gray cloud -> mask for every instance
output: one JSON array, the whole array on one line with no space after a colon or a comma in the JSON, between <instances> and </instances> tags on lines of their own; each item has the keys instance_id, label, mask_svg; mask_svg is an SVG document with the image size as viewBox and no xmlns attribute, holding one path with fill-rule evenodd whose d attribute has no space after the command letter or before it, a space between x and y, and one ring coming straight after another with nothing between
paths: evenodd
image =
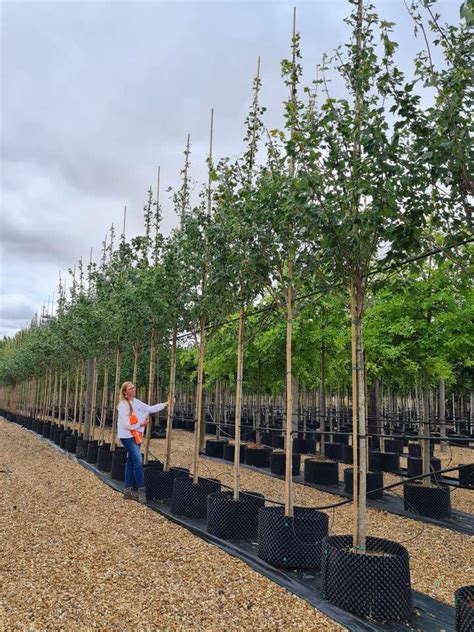
<instances>
[{"instance_id":1,"label":"gray cloud","mask_svg":"<svg viewBox=\"0 0 474 632\"><path fill-rule=\"evenodd\" d=\"M123 206L127 205L127 235L141 232L143 207L149 183L154 186L158 164L162 169L163 230L168 233L177 220L164 188L178 185L187 132L192 133L192 177L198 183L205 182L210 108L215 108L215 157L238 154L242 147L243 125L251 99L251 83L258 55L262 55L262 103L267 107L266 122L269 127L281 125L281 103L287 95L280 77L280 60L289 55L293 1L214 2L192 1L159 2L116 1L84 2L2 2L0 113L2 133L0 182L2 261L0 284L5 295L22 293L33 314L57 287L58 270L73 266L81 256L88 257L92 245L96 257L111 222L121 227ZM347 27L342 21L350 9L346 0L320 0L297 3L305 80L310 82L323 53L346 41ZM401 0L376 0L375 4L384 18L398 22L396 38L404 44L399 51L400 65L406 69L421 43L412 37L412 25ZM448 21L458 20L458 2L439 1L439 10ZM344 91L339 81L330 85L336 96Z\"/></svg>"}]
</instances>

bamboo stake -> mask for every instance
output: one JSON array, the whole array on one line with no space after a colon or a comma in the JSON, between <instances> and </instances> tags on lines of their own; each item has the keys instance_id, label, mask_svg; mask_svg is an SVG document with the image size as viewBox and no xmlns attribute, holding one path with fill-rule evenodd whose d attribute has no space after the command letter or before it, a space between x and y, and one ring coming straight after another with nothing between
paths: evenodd
<instances>
[{"instance_id":1,"label":"bamboo stake","mask_svg":"<svg viewBox=\"0 0 474 632\"><path fill-rule=\"evenodd\" d=\"M170 466L171 454L172 422L174 411L175 390L176 376L176 358L177 336L177 327L173 328L170 363L169 397L167 412L167 424L166 437L165 456L164 471L168 473Z\"/></svg>"},{"instance_id":2,"label":"bamboo stake","mask_svg":"<svg viewBox=\"0 0 474 632\"><path fill-rule=\"evenodd\" d=\"M117 407L117 403L120 386L120 377L121 357L121 353L118 348L116 352L115 375L114 393L113 406L113 417L111 439L111 450L115 451L116 432L117 418L118 414Z\"/></svg>"},{"instance_id":3,"label":"bamboo stake","mask_svg":"<svg viewBox=\"0 0 474 632\"><path fill-rule=\"evenodd\" d=\"M351 305L351 340L352 362L352 435L353 457L353 543L355 546L358 541L359 525L358 511L359 497L359 463L358 440L358 388L357 383L358 379L357 368L356 328L356 318L357 320L355 288L352 280L350 293Z\"/></svg>"},{"instance_id":4,"label":"bamboo stake","mask_svg":"<svg viewBox=\"0 0 474 632\"><path fill-rule=\"evenodd\" d=\"M78 406L78 420L77 429L79 437L81 433L81 428L85 422L85 411L83 411L84 395L84 372L85 370L84 361L81 362L80 377L79 397Z\"/></svg>"},{"instance_id":5,"label":"bamboo stake","mask_svg":"<svg viewBox=\"0 0 474 632\"><path fill-rule=\"evenodd\" d=\"M235 414L235 440L234 463L234 500L239 500L240 486L240 456L241 434L241 408L243 368L244 357L243 353L244 339L245 313L244 308L245 307L241 306L239 314L238 352L237 353L237 370L236 391Z\"/></svg>"},{"instance_id":6,"label":"bamboo stake","mask_svg":"<svg viewBox=\"0 0 474 632\"><path fill-rule=\"evenodd\" d=\"M92 393L90 413L90 425L89 440L93 441L96 421L96 413L97 391L97 384L98 376L97 363L98 365L97 357L94 357L93 360Z\"/></svg>"},{"instance_id":7,"label":"bamboo stake","mask_svg":"<svg viewBox=\"0 0 474 632\"><path fill-rule=\"evenodd\" d=\"M79 363L76 370L75 388L74 399L73 415L72 422L72 426L75 426L77 421L78 404L79 388L80 367ZM69 420L66 422L69 423Z\"/></svg>"},{"instance_id":8,"label":"bamboo stake","mask_svg":"<svg viewBox=\"0 0 474 632\"><path fill-rule=\"evenodd\" d=\"M149 370L148 389L148 405L152 405L153 399L153 390L155 366L156 342L156 331L154 325L152 328L150 346ZM152 430L151 421L145 428L144 464L148 464L148 458L151 435Z\"/></svg>"},{"instance_id":9,"label":"bamboo stake","mask_svg":"<svg viewBox=\"0 0 474 632\"><path fill-rule=\"evenodd\" d=\"M108 366L107 362L104 366L104 376L102 397L101 410L100 424L99 437L99 445L103 445L104 440L106 417L107 392L108 390Z\"/></svg>"}]
</instances>

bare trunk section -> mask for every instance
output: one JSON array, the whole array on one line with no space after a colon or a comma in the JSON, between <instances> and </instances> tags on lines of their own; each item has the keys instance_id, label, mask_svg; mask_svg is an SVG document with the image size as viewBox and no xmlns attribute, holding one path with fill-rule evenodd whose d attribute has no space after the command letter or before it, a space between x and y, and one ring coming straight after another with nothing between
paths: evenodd
<instances>
[{"instance_id":1,"label":"bare trunk section","mask_svg":"<svg viewBox=\"0 0 474 632\"><path fill-rule=\"evenodd\" d=\"M203 394L204 372L204 361L206 340L205 317L201 314L200 321L200 339L199 356L197 382L195 420L195 430L194 437L195 441L194 445L193 466L193 482L197 484L199 475L198 473L199 467L199 453L201 446L202 425L203 417Z\"/></svg>"},{"instance_id":2,"label":"bare trunk section","mask_svg":"<svg viewBox=\"0 0 474 632\"><path fill-rule=\"evenodd\" d=\"M156 332L154 326L152 329L150 345L149 369L148 386L148 404L152 405L153 398L154 392L153 394L154 375L156 363L155 359L156 351ZM149 449L152 429L151 419L145 430L144 462L146 465L148 462Z\"/></svg>"},{"instance_id":3,"label":"bare trunk section","mask_svg":"<svg viewBox=\"0 0 474 632\"><path fill-rule=\"evenodd\" d=\"M240 454L241 432L242 389L243 367L244 334L245 320L245 315L244 308L241 306L239 314L239 330L238 337L237 360L236 394L235 411L235 440L234 461L233 496L234 500L239 500L240 486Z\"/></svg>"},{"instance_id":4,"label":"bare trunk section","mask_svg":"<svg viewBox=\"0 0 474 632\"><path fill-rule=\"evenodd\" d=\"M445 382L442 378L439 383L439 394L438 392L439 402L438 406L439 410L439 423L440 435L442 439L446 437L446 412L445 389ZM441 441L440 448L441 448L441 452L446 453L448 450L448 445L446 441Z\"/></svg>"},{"instance_id":5,"label":"bare trunk section","mask_svg":"<svg viewBox=\"0 0 474 632\"><path fill-rule=\"evenodd\" d=\"M324 341L321 342L320 361L320 379L319 396L320 414L319 412L320 420L321 435L320 444L320 452L321 456L325 456L325 449L326 437L324 433L326 426L326 405L325 382L325 346Z\"/></svg>"},{"instance_id":6,"label":"bare trunk section","mask_svg":"<svg viewBox=\"0 0 474 632\"><path fill-rule=\"evenodd\" d=\"M165 454L164 471L168 472L170 467L171 451L172 425L174 410L175 387L176 379L176 357L177 335L177 329L176 326L173 330L171 350L170 365L169 393L169 397L167 413L167 420L166 441Z\"/></svg>"},{"instance_id":7,"label":"bare trunk section","mask_svg":"<svg viewBox=\"0 0 474 632\"><path fill-rule=\"evenodd\" d=\"M422 475L428 475L430 472L430 450L429 429L429 418L428 420L429 400L428 393L421 391L421 396L420 400L421 406L421 418L420 423L421 427L420 434L421 438L422 470ZM421 480L424 487L431 487L430 476L426 476Z\"/></svg>"},{"instance_id":8,"label":"bare trunk section","mask_svg":"<svg viewBox=\"0 0 474 632\"><path fill-rule=\"evenodd\" d=\"M293 288L290 284L287 289L287 306L286 353L286 404L285 427L285 452L286 456L285 465L285 516L292 517L294 513L293 500L292 471L292 432L293 426L292 422L293 406L292 371L292 336L293 302ZM292 267L290 262L288 273L290 279L292 275Z\"/></svg>"},{"instance_id":9,"label":"bare trunk section","mask_svg":"<svg viewBox=\"0 0 474 632\"><path fill-rule=\"evenodd\" d=\"M104 369L103 387L101 407L100 425L99 436L99 445L103 445L104 441L106 420L107 412L108 390L108 364L105 364Z\"/></svg>"},{"instance_id":10,"label":"bare trunk section","mask_svg":"<svg viewBox=\"0 0 474 632\"><path fill-rule=\"evenodd\" d=\"M116 350L115 375L114 391L113 404L113 419L112 423L111 444L111 450L114 451L115 449L117 422L118 412L117 407L119 394L120 384L121 353L119 349Z\"/></svg>"}]
</instances>

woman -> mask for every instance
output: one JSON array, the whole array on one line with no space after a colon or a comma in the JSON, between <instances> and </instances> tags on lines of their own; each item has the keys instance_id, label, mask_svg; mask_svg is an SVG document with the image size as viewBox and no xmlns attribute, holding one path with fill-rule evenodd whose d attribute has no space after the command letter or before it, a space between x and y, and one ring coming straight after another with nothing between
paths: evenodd
<instances>
[{"instance_id":1,"label":"woman","mask_svg":"<svg viewBox=\"0 0 474 632\"><path fill-rule=\"evenodd\" d=\"M148 415L162 410L167 406L167 402L161 403L151 406L146 404L135 397L136 388L132 382L123 382L120 391L120 400L118 406L117 435L128 452L125 471L125 481L124 498L135 499L142 503L146 503L146 498L142 457L140 449L141 439L145 426L149 423ZM134 488L138 489L138 498L136 493Z\"/></svg>"}]
</instances>

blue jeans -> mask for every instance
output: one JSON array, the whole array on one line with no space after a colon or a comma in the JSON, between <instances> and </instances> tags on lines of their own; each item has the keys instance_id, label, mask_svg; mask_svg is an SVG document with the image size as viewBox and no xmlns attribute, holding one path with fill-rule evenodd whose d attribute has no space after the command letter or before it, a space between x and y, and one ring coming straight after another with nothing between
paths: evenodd
<instances>
[{"instance_id":1,"label":"blue jeans","mask_svg":"<svg viewBox=\"0 0 474 632\"><path fill-rule=\"evenodd\" d=\"M144 487L144 474L142 456L140 450L140 446L136 443L134 437L130 438L122 438L121 441L127 451L127 457L125 471L125 487L131 487L135 486L138 488Z\"/></svg>"}]
</instances>

